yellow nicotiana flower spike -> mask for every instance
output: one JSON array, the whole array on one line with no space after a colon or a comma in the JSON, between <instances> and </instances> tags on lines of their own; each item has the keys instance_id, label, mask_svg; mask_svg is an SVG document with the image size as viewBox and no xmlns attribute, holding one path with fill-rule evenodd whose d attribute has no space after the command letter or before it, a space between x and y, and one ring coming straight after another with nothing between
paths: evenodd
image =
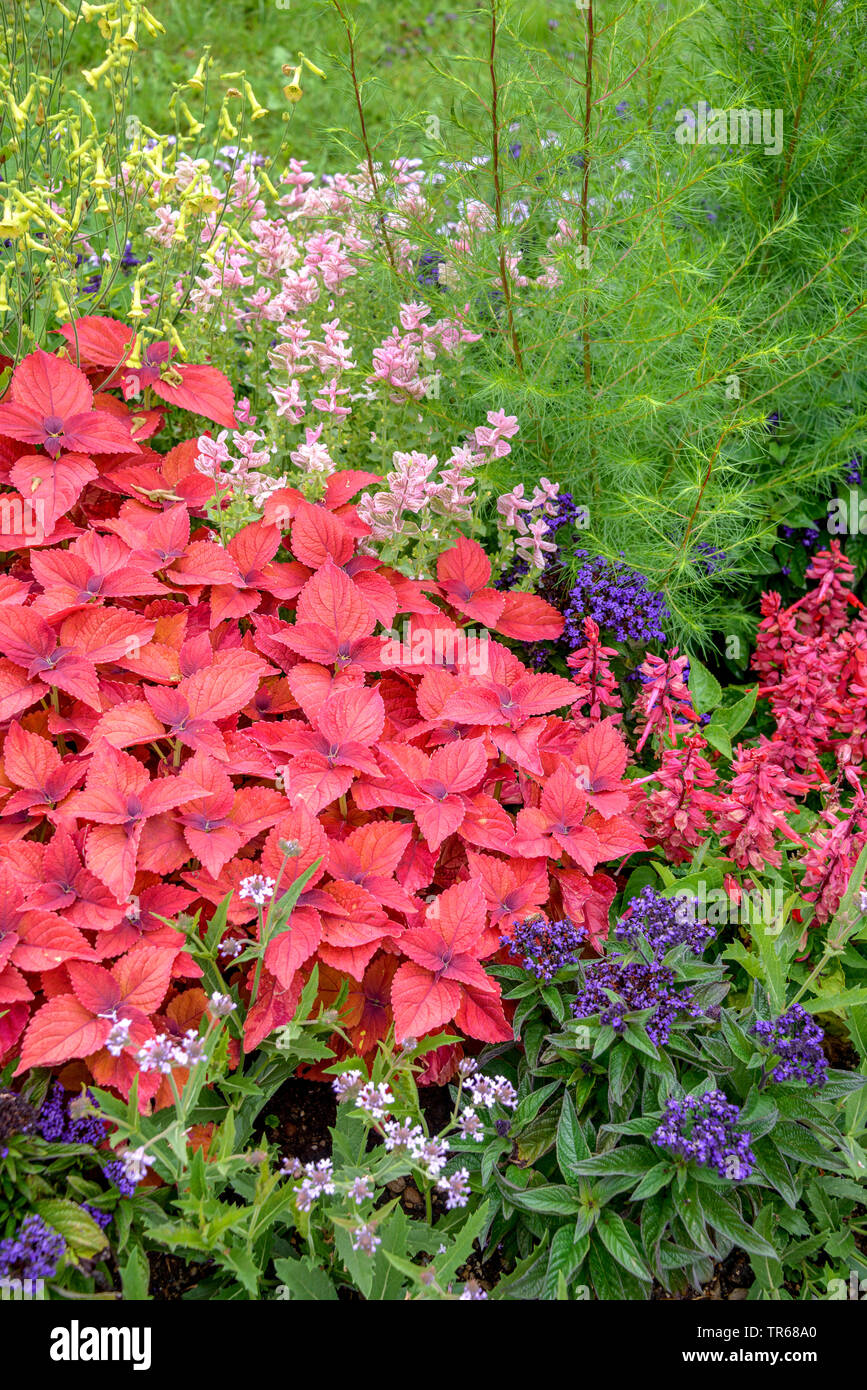
<instances>
[{"instance_id":1,"label":"yellow nicotiana flower spike","mask_svg":"<svg viewBox=\"0 0 867 1390\"><path fill-rule=\"evenodd\" d=\"M174 325L175 324L169 323L165 330L170 341L177 349L182 358L186 358L186 349Z\"/></svg>"},{"instance_id":2,"label":"yellow nicotiana flower spike","mask_svg":"<svg viewBox=\"0 0 867 1390\"><path fill-rule=\"evenodd\" d=\"M225 104L221 107L218 119L218 124L221 134L225 135L228 139L235 139L238 135L238 129L230 120Z\"/></svg>"},{"instance_id":3,"label":"yellow nicotiana flower spike","mask_svg":"<svg viewBox=\"0 0 867 1390\"><path fill-rule=\"evenodd\" d=\"M294 104L300 100L303 94L300 78L301 80L302 65L295 66L294 68L289 65L284 65L283 72L290 77L290 82L283 89L284 97L290 102Z\"/></svg>"},{"instance_id":4,"label":"yellow nicotiana flower spike","mask_svg":"<svg viewBox=\"0 0 867 1390\"><path fill-rule=\"evenodd\" d=\"M0 279L0 313L7 313L11 311L11 307L8 300L7 277L5 272Z\"/></svg>"},{"instance_id":5,"label":"yellow nicotiana flower spike","mask_svg":"<svg viewBox=\"0 0 867 1390\"><path fill-rule=\"evenodd\" d=\"M97 89L99 80L114 66L115 60L115 54L111 51L103 62L96 69L86 69L82 70L82 75L85 81L91 88Z\"/></svg>"},{"instance_id":6,"label":"yellow nicotiana flower spike","mask_svg":"<svg viewBox=\"0 0 867 1390\"><path fill-rule=\"evenodd\" d=\"M166 33L165 27L156 18L145 6L142 6L140 13L141 21L150 36L155 37Z\"/></svg>"},{"instance_id":7,"label":"yellow nicotiana flower spike","mask_svg":"<svg viewBox=\"0 0 867 1390\"><path fill-rule=\"evenodd\" d=\"M104 164L101 150L97 150L95 172L90 185L100 191L111 187L111 182L107 176Z\"/></svg>"},{"instance_id":8,"label":"yellow nicotiana flower spike","mask_svg":"<svg viewBox=\"0 0 867 1390\"><path fill-rule=\"evenodd\" d=\"M203 91L205 87L205 75L211 61L209 48L206 48L200 60L195 72L185 85L199 92Z\"/></svg>"},{"instance_id":9,"label":"yellow nicotiana flower spike","mask_svg":"<svg viewBox=\"0 0 867 1390\"><path fill-rule=\"evenodd\" d=\"M326 75L323 70L322 70L311 62L301 51L298 51L298 57L310 71L324 80L326 79Z\"/></svg>"},{"instance_id":10,"label":"yellow nicotiana flower spike","mask_svg":"<svg viewBox=\"0 0 867 1390\"><path fill-rule=\"evenodd\" d=\"M118 40L119 44L123 47L138 50L138 45L136 36L137 30L137 17L133 15L125 32Z\"/></svg>"},{"instance_id":11,"label":"yellow nicotiana flower spike","mask_svg":"<svg viewBox=\"0 0 867 1390\"><path fill-rule=\"evenodd\" d=\"M271 181L266 172L261 168L257 170L257 178L263 184L270 195L276 200L281 196L279 192Z\"/></svg>"},{"instance_id":12,"label":"yellow nicotiana flower spike","mask_svg":"<svg viewBox=\"0 0 867 1390\"><path fill-rule=\"evenodd\" d=\"M196 119L185 102L180 101L180 110L189 127L189 132L191 136L197 136L204 128L204 124Z\"/></svg>"},{"instance_id":13,"label":"yellow nicotiana flower spike","mask_svg":"<svg viewBox=\"0 0 867 1390\"><path fill-rule=\"evenodd\" d=\"M250 105L250 114L252 122L269 114L268 109L263 107L258 101L253 91L249 81L245 80L243 85L245 94Z\"/></svg>"},{"instance_id":14,"label":"yellow nicotiana flower spike","mask_svg":"<svg viewBox=\"0 0 867 1390\"><path fill-rule=\"evenodd\" d=\"M127 318L134 320L139 320L146 317L146 312L143 308L141 302L141 285L140 280L136 279L133 286L132 302L130 308L127 312Z\"/></svg>"}]
</instances>

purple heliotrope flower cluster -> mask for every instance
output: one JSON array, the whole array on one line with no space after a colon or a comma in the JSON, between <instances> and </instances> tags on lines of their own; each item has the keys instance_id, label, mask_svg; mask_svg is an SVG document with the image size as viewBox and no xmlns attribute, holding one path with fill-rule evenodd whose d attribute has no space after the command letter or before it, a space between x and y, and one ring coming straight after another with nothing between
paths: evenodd
<instances>
[{"instance_id":1,"label":"purple heliotrope flower cluster","mask_svg":"<svg viewBox=\"0 0 867 1390\"><path fill-rule=\"evenodd\" d=\"M33 1128L37 1113L24 1098L12 1092L0 1091L0 1157L5 1157L9 1147L2 1142L17 1133L27 1133Z\"/></svg>"},{"instance_id":2,"label":"purple heliotrope flower cluster","mask_svg":"<svg viewBox=\"0 0 867 1390\"><path fill-rule=\"evenodd\" d=\"M105 1121L98 1116L88 1115L77 1117L70 1113L70 1097L61 1084L55 1081L43 1104L36 1121L36 1129L46 1141L53 1142L99 1145L104 1141L106 1129ZM87 1096L90 1101L95 1103L92 1094L88 1091Z\"/></svg>"},{"instance_id":3,"label":"purple heliotrope flower cluster","mask_svg":"<svg viewBox=\"0 0 867 1390\"><path fill-rule=\"evenodd\" d=\"M630 900L627 911L615 927L615 937L636 947L641 937L647 941L655 957L660 958L675 945L687 944L694 955L701 955L709 941L715 934L712 926L696 918L696 900L688 900L682 897L665 898L647 884L638 895Z\"/></svg>"},{"instance_id":4,"label":"purple heliotrope flower cluster","mask_svg":"<svg viewBox=\"0 0 867 1390\"><path fill-rule=\"evenodd\" d=\"M823 1031L800 1004L794 1004L776 1020L755 1022L751 1030L780 1060L771 1073L773 1081L804 1080L811 1086L822 1087L827 1080L828 1064L822 1049Z\"/></svg>"},{"instance_id":5,"label":"purple heliotrope flower cluster","mask_svg":"<svg viewBox=\"0 0 867 1390\"><path fill-rule=\"evenodd\" d=\"M645 1024L647 1035L655 1045L664 1045L668 1040L671 1028L680 1013L693 1018L702 1016L702 1010L695 1002L692 990L688 985L678 988L673 972L658 961L626 963L617 955L610 955L588 967L583 988L578 993L572 1007L573 1017L584 1018L599 1013L601 1023L621 1032L626 1028L625 1014L648 1009L654 1010ZM612 1001L608 990L617 997Z\"/></svg>"},{"instance_id":6,"label":"purple heliotrope flower cluster","mask_svg":"<svg viewBox=\"0 0 867 1390\"><path fill-rule=\"evenodd\" d=\"M130 1197L134 1195L137 1185L136 1180L128 1173L124 1164L120 1159L110 1161L104 1165L103 1173L106 1178L113 1183L122 1197Z\"/></svg>"},{"instance_id":7,"label":"purple heliotrope flower cluster","mask_svg":"<svg viewBox=\"0 0 867 1390\"><path fill-rule=\"evenodd\" d=\"M689 1095L670 1099L652 1139L656 1146L667 1148L677 1157L715 1169L720 1177L740 1180L749 1177L756 1163L755 1157L750 1147L751 1135L748 1131L739 1129L740 1111L721 1091L709 1091L698 1097Z\"/></svg>"},{"instance_id":8,"label":"purple heliotrope flower cluster","mask_svg":"<svg viewBox=\"0 0 867 1390\"><path fill-rule=\"evenodd\" d=\"M89 1215L101 1229L105 1230L112 1221L112 1213L104 1211L87 1203L82 1203L80 1208Z\"/></svg>"},{"instance_id":9,"label":"purple heliotrope flower cluster","mask_svg":"<svg viewBox=\"0 0 867 1390\"><path fill-rule=\"evenodd\" d=\"M58 1264L66 1249L66 1242L62 1236L37 1215L31 1215L25 1219L14 1236L0 1241L0 1278L35 1279L51 1278L55 1274Z\"/></svg>"},{"instance_id":10,"label":"purple heliotrope flower cluster","mask_svg":"<svg viewBox=\"0 0 867 1390\"><path fill-rule=\"evenodd\" d=\"M653 640L666 641L663 623L671 617L662 594L651 589L646 578L622 560L610 561L601 556L592 557L589 552L579 549L574 553L583 563L577 572L565 611L564 639L574 648L584 644L583 621L589 616L605 631L612 632L618 641L632 641L644 644Z\"/></svg>"},{"instance_id":11,"label":"purple heliotrope flower cluster","mask_svg":"<svg viewBox=\"0 0 867 1390\"><path fill-rule=\"evenodd\" d=\"M521 957L525 968L539 980L547 983L564 967L575 963L586 938L586 931L568 918L552 922L539 915L514 924L513 937L501 936L501 945L508 947L512 956Z\"/></svg>"}]
</instances>

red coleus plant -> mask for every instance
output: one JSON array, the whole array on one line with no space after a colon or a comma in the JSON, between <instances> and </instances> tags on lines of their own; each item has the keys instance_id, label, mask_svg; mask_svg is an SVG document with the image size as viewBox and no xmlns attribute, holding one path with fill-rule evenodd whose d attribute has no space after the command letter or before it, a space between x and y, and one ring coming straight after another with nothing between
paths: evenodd
<instances>
[{"instance_id":1,"label":"red coleus plant","mask_svg":"<svg viewBox=\"0 0 867 1390\"><path fill-rule=\"evenodd\" d=\"M107 319L82 319L62 331L66 348L82 365L40 351L18 366L0 413L0 508L31 494L45 495L47 519L27 537L10 527L8 576L0 580L0 837L8 867L0 883L0 1060L20 1050L20 1068L84 1061L97 1081L127 1095L137 1071L136 1051L182 995L201 974L172 920L182 911L204 925L225 904L224 973L248 1005L244 1045L249 1049L290 1018L314 967L326 1003L348 986L342 1020L358 1053L369 1052L393 1025L399 1037L425 1037L450 1027L470 1038L496 1042L512 1036L497 984L482 967L525 913L571 914L596 942L605 933L615 882L602 867L642 847L634 809L642 793L625 779L627 750L612 722L571 718L575 683L528 670L513 650L484 634L466 640L465 619L514 641L557 637L563 619L539 597L491 589L489 564L479 544L464 538L439 558L436 580L409 580L356 549L368 532L351 499L375 477L349 471L333 476L319 505L289 487L270 497L264 520L248 525L225 548L205 522L213 485L195 469L195 438L162 453L133 437L142 420L109 387L129 396L132 375L160 401L233 425L230 384L211 368L179 366L151 348L133 368L134 332ZM269 895L279 895L309 873L285 929L268 939L259 965L232 963L242 945L255 945ZM139 1092L143 1106L166 1096L146 1073ZM457 1062L457 1049L430 1067L432 1079ZM160 425L147 408L149 438Z\"/></svg>"}]
</instances>

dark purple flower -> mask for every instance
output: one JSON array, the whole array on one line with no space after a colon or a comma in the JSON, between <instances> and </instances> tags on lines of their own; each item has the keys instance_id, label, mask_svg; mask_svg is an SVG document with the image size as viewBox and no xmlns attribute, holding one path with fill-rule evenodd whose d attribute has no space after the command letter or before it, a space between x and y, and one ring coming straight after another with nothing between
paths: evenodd
<instances>
[{"instance_id":1,"label":"dark purple flower","mask_svg":"<svg viewBox=\"0 0 867 1390\"><path fill-rule=\"evenodd\" d=\"M770 1074L774 1081L804 1080L811 1086L822 1087L827 1080L828 1064L822 1049L823 1031L800 1004L793 1004L783 1015L771 1022L761 1020L755 1023L751 1030L774 1055L781 1059Z\"/></svg>"},{"instance_id":2,"label":"dark purple flower","mask_svg":"<svg viewBox=\"0 0 867 1390\"><path fill-rule=\"evenodd\" d=\"M573 1017L586 1018L598 1013L602 1024L610 1026L618 1033L625 1030L627 1014L649 1009L653 1011L645 1024L648 1036L654 1044L661 1045L667 1043L672 1025L680 1014L695 1018L702 1015L689 986L677 987L673 972L658 961L625 963L620 956L610 955L587 967L584 984L572 1006Z\"/></svg>"},{"instance_id":3,"label":"dark purple flower","mask_svg":"<svg viewBox=\"0 0 867 1390\"><path fill-rule=\"evenodd\" d=\"M33 1279L51 1278L56 1272L57 1266L66 1249L66 1242L62 1236L37 1215L32 1215L24 1219L15 1236L0 1241L0 1278Z\"/></svg>"},{"instance_id":4,"label":"dark purple flower","mask_svg":"<svg viewBox=\"0 0 867 1390\"><path fill-rule=\"evenodd\" d=\"M577 572L565 612L564 638L574 648L584 644L583 623L586 617L592 618L601 629L614 633L617 640L646 643L655 639L663 642L667 639L662 623L671 617L662 594L651 590L645 577L622 560L610 561L601 556L591 557L587 550L575 550L576 557L585 561Z\"/></svg>"},{"instance_id":5,"label":"dark purple flower","mask_svg":"<svg viewBox=\"0 0 867 1390\"><path fill-rule=\"evenodd\" d=\"M106 1122L97 1115L74 1116L70 1108L70 1097L59 1082L55 1081L43 1104L36 1121L36 1127L43 1138L50 1142L99 1145L105 1139ZM86 1094L88 1100L95 1103L89 1090Z\"/></svg>"},{"instance_id":6,"label":"dark purple flower","mask_svg":"<svg viewBox=\"0 0 867 1390\"><path fill-rule=\"evenodd\" d=\"M750 1147L751 1133L736 1128L741 1117L738 1107L728 1102L722 1091L708 1091L699 1097L687 1095L680 1099L670 1099L652 1141L657 1146L666 1148L679 1158L716 1169L721 1178L745 1179L752 1173L756 1160Z\"/></svg>"},{"instance_id":7,"label":"dark purple flower","mask_svg":"<svg viewBox=\"0 0 867 1390\"><path fill-rule=\"evenodd\" d=\"M130 1197L134 1194L137 1184L128 1177L123 1164L120 1160L112 1160L105 1164L103 1170L104 1176L112 1182L122 1196Z\"/></svg>"},{"instance_id":8,"label":"dark purple flower","mask_svg":"<svg viewBox=\"0 0 867 1390\"><path fill-rule=\"evenodd\" d=\"M630 900L627 910L614 929L617 940L628 942L634 948L642 937L646 940L656 958L661 959L669 949L679 944L687 944L694 955L701 955L715 934L712 926L696 919L697 900L688 900L682 897L665 898L647 884L638 895Z\"/></svg>"},{"instance_id":9,"label":"dark purple flower","mask_svg":"<svg viewBox=\"0 0 867 1390\"><path fill-rule=\"evenodd\" d=\"M551 922L540 914L515 923L513 937L501 937L501 945L508 947L512 956L523 957L523 966L539 980L549 982L560 969L576 962L586 938L585 930L568 919Z\"/></svg>"},{"instance_id":10,"label":"dark purple flower","mask_svg":"<svg viewBox=\"0 0 867 1390\"><path fill-rule=\"evenodd\" d=\"M81 1203L81 1209L88 1213L100 1228L104 1230L111 1224L112 1219L112 1213L101 1210L87 1203Z\"/></svg>"},{"instance_id":11,"label":"dark purple flower","mask_svg":"<svg viewBox=\"0 0 867 1390\"><path fill-rule=\"evenodd\" d=\"M14 1092L0 1091L0 1140L4 1140L17 1133L25 1133L32 1129L36 1118L36 1113L26 1100Z\"/></svg>"}]
</instances>

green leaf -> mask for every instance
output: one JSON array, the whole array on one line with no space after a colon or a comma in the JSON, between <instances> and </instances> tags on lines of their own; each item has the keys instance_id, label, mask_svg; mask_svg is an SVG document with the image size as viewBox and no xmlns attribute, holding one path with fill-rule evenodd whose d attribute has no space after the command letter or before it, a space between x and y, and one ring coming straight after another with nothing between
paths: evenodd
<instances>
[{"instance_id":1,"label":"green leaf","mask_svg":"<svg viewBox=\"0 0 867 1390\"><path fill-rule=\"evenodd\" d=\"M773 1132L773 1142L783 1155L821 1167L833 1169L839 1172L848 1173L846 1165L816 1139L811 1131L798 1124L788 1121L777 1124Z\"/></svg>"},{"instance_id":2,"label":"green leaf","mask_svg":"<svg viewBox=\"0 0 867 1390\"><path fill-rule=\"evenodd\" d=\"M259 1272L251 1252L243 1245L238 1244L222 1249L215 1250L215 1257L220 1264L233 1272L245 1291L251 1299L257 1298L259 1285Z\"/></svg>"},{"instance_id":3,"label":"green leaf","mask_svg":"<svg viewBox=\"0 0 867 1390\"><path fill-rule=\"evenodd\" d=\"M525 1128L517 1139L518 1156L523 1163L532 1165L554 1146L558 1120L557 1105L552 1105L538 1114ZM512 1145L507 1142L500 1151L507 1151Z\"/></svg>"},{"instance_id":4,"label":"green leaf","mask_svg":"<svg viewBox=\"0 0 867 1390\"><path fill-rule=\"evenodd\" d=\"M793 1209L798 1206L799 1192L794 1183L790 1169L784 1157L768 1139L762 1139L752 1145L756 1157L759 1170L782 1197L788 1206Z\"/></svg>"},{"instance_id":5,"label":"green leaf","mask_svg":"<svg viewBox=\"0 0 867 1390\"><path fill-rule=\"evenodd\" d=\"M604 1246L617 1262L637 1279L652 1283L652 1274L634 1243L622 1218L611 1210L606 1210L602 1214L595 1228Z\"/></svg>"},{"instance_id":6,"label":"green leaf","mask_svg":"<svg viewBox=\"0 0 867 1390\"><path fill-rule=\"evenodd\" d=\"M563 1278L568 1283L583 1261L589 1248L589 1237L585 1236L580 1242L575 1242L571 1223L559 1227L555 1232L550 1248L543 1295L544 1300L554 1300L557 1296L559 1280Z\"/></svg>"},{"instance_id":7,"label":"green leaf","mask_svg":"<svg viewBox=\"0 0 867 1390\"><path fill-rule=\"evenodd\" d=\"M87 1259L95 1257L108 1246L107 1237L91 1216L73 1201L59 1198L48 1198L37 1201L34 1205L37 1214L63 1237L71 1254L76 1257Z\"/></svg>"},{"instance_id":8,"label":"green leaf","mask_svg":"<svg viewBox=\"0 0 867 1390\"><path fill-rule=\"evenodd\" d=\"M580 1124L570 1094L566 1091L563 1098L557 1129L556 1148L558 1164L561 1173L568 1183L577 1184L578 1178L576 1167L580 1160L590 1157L590 1150Z\"/></svg>"},{"instance_id":9,"label":"green leaf","mask_svg":"<svg viewBox=\"0 0 867 1390\"><path fill-rule=\"evenodd\" d=\"M275 1259L274 1266L278 1278L288 1291L291 1301L337 1301L337 1292L331 1279L308 1255L299 1259L289 1258Z\"/></svg>"},{"instance_id":10,"label":"green leaf","mask_svg":"<svg viewBox=\"0 0 867 1390\"><path fill-rule=\"evenodd\" d=\"M710 711L720 704L722 697L722 688L717 680L697 658L689 655L690 671L688 685L693 698L693 704L699 713Z\"/></svg>"},{"instance_id":11,"label":"green leaf","mask_svg":"<svg viewBox=\"0 0 867 1390\"><path fill-rule=\"evenodd\" d=\"M648 1147L636 1145L624 1145L602 1154L598 1154L578 1162L575 1167L575 1172L583 1176L624 1175L642 1176L658 1163L658 1154L653 1153Z\"/></svg>"},{"instance_id":12,"label":"green leaf","mask_svg":"<svg viewBox=\"0 0 867 1390\"><path fill-rule=\"evenodd\" d=\"M663 1162L648 1170L631 1194L632 1200L643 1200L654 1195L671 1182L675 1172L674 1164Z\"/></svg>"},{"instance_id":13,"label":"green leaf","mask_svg":"<svg viewBox=\"0 0 867 1390\"><path fill-rule=\"evenodd\" d=\"M535 1118L547 1098L562 1084L555 1080L530 1093L521 1100L515 1109L512 1120L512 1130L517 1134Z\"/></svg>"},{"instance_id":14,"label":"green leaf","mask_svg":"<svg viewBox=\"0 0 867 1390\"><path fill-rule=\"evenodd\" d=\"M709 1224L724 1235L735 1244L745 1249L749 1253L777 1260L778 1253L773 1245L752 1226L748 1225L733 1207L715 1190L706 1187L702 1189L701 1203L704 1214Z\"/></svg>"},{"instance_id":15,"label":"green leaf","mask_svg":"<svg viewBox=\"0 0 867 1390\"><path fill-rule=\"evenodd\" d=\"M498 1281L491 1294L492 1299L532 1301L540 1301L544 1289L548 1262L548 1233L546 1232L540 1243L524 1258L517 1263L511 1273Z\"/></svg>"},{"instance_id":16,"label":"green leaf","mask_svg":"<svg viewBox=\"0 0 867 1390\"><path fill-rule=\"evenodd\" d=\"M708 743L729 761L733 760L733 749L731 739L726 729L711 722L702 730L702 735Z\"/></svg>"},{"instance_id":17,"label":"green leaf","mask_svg":"<svg viewBox=\"0 0 867 1390\"><path fill-rule=\"evenodd\" d=\"M745 696L734 704L726 707L721 707L716 710L707 728L714 726L722 726L730 737L734 738L748 721L752 714L755 707L759 687L757 685L749 690Z\"/></svg>"},{"instance_id":18,"label":"green leaf","mask_svg":"<svg viewBox=\"0 0 867 1390\"><path fill-rule=\"evenodd\" d=\"M620 1043L612 1050L608 1064L609 1096L616 1105L622 1105L624 1092L630 1083L636 1071L637 1061L634 1054L626 1044Z\"/></svg>"},{"instance_id":19,"label":"green leaf","mask_svg":"<svg viewBox=\"0 0 867 1390\"><path fill-rule=\"evenodd\" d=\"M522 1189L511 1184L495 1171L494 1178L509 1203L520 1210L548 1215L565 1216L575 1216L581 1207L580 1198L576 1190L566 1185L554 1184Z\"/></svg>"},{"instance_id":20,"label":"green leaf","mask_svg":"<svg viewBox=\"0 0 867 1390\"><path fill-rule=\"evenodd\" d=\"M150 1266L145 1252L138 1246L131 1246L129 1250L126 1259L119 1267L125 1301L144 1301L149 1299Z\"/></svg>"}]
</instances>

